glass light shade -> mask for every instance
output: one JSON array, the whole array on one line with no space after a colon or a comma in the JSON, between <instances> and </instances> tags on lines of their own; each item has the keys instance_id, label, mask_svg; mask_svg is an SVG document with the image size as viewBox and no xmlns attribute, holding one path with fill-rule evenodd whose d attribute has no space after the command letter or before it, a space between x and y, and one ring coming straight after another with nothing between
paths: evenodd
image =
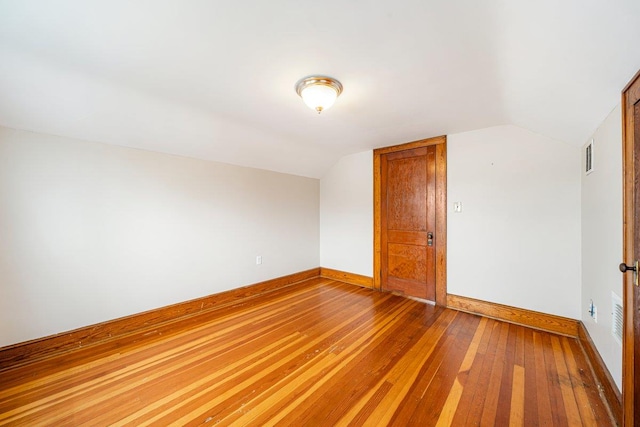
<instances>
[{"instance_id":1,"label":"glass light shade","mask_svg":"<svg viewBox=\"0 0 640 427\"><path fill-rule=\"evenodd\" d=\"M334 103L338 95L337 91L333 87L322 84L316 84L305 87L301 92L300 95L307 106L319 113L331 107Z\"/></svg>"},{"instance_id":2,"label":"glass light shade","mask_svg":"<svg viewBox=\"0 0 640 427\"><path fill-rule=\"evenodd\" d=\"M303 100L307 106L319 113L331 107L334 103L336 99L342 92L343 88L341 83L335 79L327 76L320 76L317 75L304 78L298 81L295 86L296 92Z\"/></svg>"}]
</instances>

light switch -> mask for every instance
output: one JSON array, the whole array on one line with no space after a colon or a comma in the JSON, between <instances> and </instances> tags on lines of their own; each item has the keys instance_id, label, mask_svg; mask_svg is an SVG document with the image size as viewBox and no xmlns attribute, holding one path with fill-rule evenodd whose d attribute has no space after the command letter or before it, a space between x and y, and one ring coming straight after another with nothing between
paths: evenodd
<instances>
[{"instance_id":1,"label":"light switch","mask_svg":"<svg viewBox=\"0 0 640 427\"><path fill-rule=\"evenodd\" d=\"M454 202L454 211L455 213L459 213L462 212L462 202Z\"/></svg>"}]
</instances>

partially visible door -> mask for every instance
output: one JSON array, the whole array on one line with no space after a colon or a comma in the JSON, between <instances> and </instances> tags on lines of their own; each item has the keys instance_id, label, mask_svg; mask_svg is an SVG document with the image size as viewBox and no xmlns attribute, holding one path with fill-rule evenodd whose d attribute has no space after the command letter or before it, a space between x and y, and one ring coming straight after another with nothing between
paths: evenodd
<instances>
[{"instance_id":1,"label":"partially visible door","mask_svg":"<svg viewBox=\"0 0 640 427\"><path fill-rule=\"evenodd\" d=\"M623 347L623 426L640 426L640 289L638 285L638 259L640 259L640 74L639 72L623 92L622 100L623 122L624 170L624 263L620 266L623 271L628 269L628 273L624 277L624 324Z\"/></svg>"},{"instance_id":2,"label":"partially visible door","mask_svg":"<svg viewBox=\"0 0 640 427\"><path fill-rule=\"evenodd\" d=\"M433 301L440 305L446 305L447 294L446 279L446 146L446 135L374 150L374 289L393 291Z\"/></svg>"}]
</instances>

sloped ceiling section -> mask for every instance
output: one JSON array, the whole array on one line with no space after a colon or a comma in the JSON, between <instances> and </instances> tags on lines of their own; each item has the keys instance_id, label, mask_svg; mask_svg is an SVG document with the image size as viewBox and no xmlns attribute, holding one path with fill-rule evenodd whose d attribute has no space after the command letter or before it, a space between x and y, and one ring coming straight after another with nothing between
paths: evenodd
<instances>
[{"instance_id":1,"label":"sloped ceiling section","mask_svg":"<svg viewBox=\"0 0 640 427\"><path fill-rule=\"evenodd\" d=\"M539 0L494 0L322 1L294 0L200 1L64 1L0 0L0 125L10 127L284 172L318 178L344 154L418 139L511 123L565 142L581 145L619 101L620 90L640 67L640 2L636 0ZM292 88L299 78L316 73L337 77L346 88L334 107L319 116L302 104Z\"/></svg>"}]
</instances>

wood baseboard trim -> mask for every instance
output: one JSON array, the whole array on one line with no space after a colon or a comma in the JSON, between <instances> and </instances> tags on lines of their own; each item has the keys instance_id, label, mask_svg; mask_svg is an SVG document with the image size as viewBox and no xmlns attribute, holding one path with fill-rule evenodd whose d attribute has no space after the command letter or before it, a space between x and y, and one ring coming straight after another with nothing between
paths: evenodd
<instances>
[{"instance_id":1,"label":"wood baseboard trim","mask_svg":"<svg viewBox=\"0 0 640 427\"><path fill-rule=\"evenodd\" d=\"M591 366L594 377L598 383L601 392L609 407L612 416L618 425L622 425L622 396L614 380L606 366L590 336L583 322L580 321L578 329L578 339L585 354Z\"/></svg>"},{"instance_id":2,"label":"wood baseboard trim","mask_svg":"<svg viewBox=\"0 0 640 427\"><path fill-rule=\"evenodd\" d=\"M288 286L304 280L320 277L320 267L269 280L192 300L171 305L148 311L84 327L74 330L0 348L0 370L55 354L63 353L75 349L102 342L180 318L227 305L243 299L250 298Z\"/></svg>"},{"instance_id":3,"label":"wood baseboard trim","mask_svg":"<svg viewBox=\"0 0 640 427\"><path fill-rule=\"evenodd\" d=\"M578 327L579 321L572 319L554 315L509 306L456 295L447 294L447 307L461 311L477 314L488 317L545 331L572 337L578 338Z\"/></svg>"},{"instance_id":4,"label":"wood baseboard trim","mask_svg":"<svg viewBox=\"0 0 640 427\"><path fill-rule=\"evenodd\" d=\"M373 289L373 278L366 276L322 267L320 269L320 275L321 277L335 280L351 284L368 288Z\"/></svg>"}]
</instances>

